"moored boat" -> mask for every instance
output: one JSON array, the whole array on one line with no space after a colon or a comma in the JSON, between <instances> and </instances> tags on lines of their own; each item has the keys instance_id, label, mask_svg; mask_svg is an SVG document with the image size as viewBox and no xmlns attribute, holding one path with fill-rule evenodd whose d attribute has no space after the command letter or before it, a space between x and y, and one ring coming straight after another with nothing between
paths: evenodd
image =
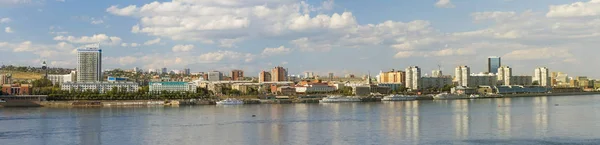
<instances>
[{"instance_id":1,"label":"moored boat","mask_svg":"<svg viewBox=\"0 0 600 145\"><path fill-rule=\"evenodd\" d=\"M440 93L442 94L438 94L433 97L433 98L438 100L451 99L468 99L469 97L469 96L462 94L456 94L444 93Z\"/></svg>"},{"instance_id":2,"label":"moored boat","mask_svg":"<svg viewBox=\"0 0 600 145\"><path fill-rule=\"evenodd\" d=\"M360 98L356 97L343 96L339 95L333 95L324 98L318 101L321 103L330 103L347 102L359 102L361 101Z\"/></svg>"},{"instance_id":3,"label":"moored boat","mask_svg":"<svg viewBox=\"0 0 600 145\"><path fill-rule=\"evenodd\" d=\"M229 98L227 99L216 102L217 105L240 105L244 104L244 102L240 100Z\"/></svg>"},{"instance_id":4,"label":"moored boat","mask_svg":"<svg viewBox=\"0 0 600 145\"><path fill-rule=\"evenodd\" d=\"M412 95L389 95L384 97L380 100L385 101L409 101L416 100L418 96Z\"/></svg>"}]
</instances>

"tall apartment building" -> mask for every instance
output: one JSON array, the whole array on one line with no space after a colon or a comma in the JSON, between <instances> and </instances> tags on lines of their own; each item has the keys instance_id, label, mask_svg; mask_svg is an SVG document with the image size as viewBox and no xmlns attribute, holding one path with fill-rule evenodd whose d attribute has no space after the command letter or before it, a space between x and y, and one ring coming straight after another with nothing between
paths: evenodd
<instances>
[{"instance_id":1,"label":"tall apartment building","mask_svg":"<svg viewBox=\"0 0 600 145\"><path fill-rule=\"evenodd\" d=\"M232 80L237 81L243 80L244 78L244 72L241 70L232 70L231 74Z\"/></svg>"},{"instance_id":2,"label":"tall apartment building","mask_svg":"<svg viewBox=\"0 0 600 145\"><path fill-rule=\"evenodd\" d=\"M287 69L286 69L282 67L278 66L278 67L273 68L271 72L271 81L276 82L278 82L287 81L287 77L288 73L287 74Z\"/></svg>"},{"instance_id":3,"label":"tall apartment building","mask_svg":"<svg viewBox=\"0 0 600 145\"><path fill-rule=\"evenodd\" d=\"M469 85L470 69L468 66L458 66L455 70L455 75L454 82L458 83L457 84L457 86L463 86L467 87Z\"/></svg>"},{"instance_id":4,"label":"tall apartment building","mask_svg":"<svg viewBox=\"0 0 600 145\"><path fill-rule=\"evenodd\" d=\"M78 63L77 68L77 81L80 82L98 82L102 80L102 51L99 47L99 45L94 46L82 48L77 49L78 55L77 59Z\"/></svg>"},{"instance_id":5,"label":"tall apartment building","mask_svg":"<svg viewBox=\"0 0 600 145\"><path fill-rule=\"evenodd\" d=\"M393 70L386 72L380 72L379 77L379 83L400 83L405 84L406 78L406 72L402 71Z\"/></svg>"},{"instance_id":6,"label":"tall apartment building","mask_svg":"<svg viewBox=\"0 0 600 145\"><path fill-rule=\"evenodd\" d=\"M162 74L167 74L168 72L167 68L162 68L161 71Z\"/></svg>"},{"instance_id":7,"label":"tall apartment building","mask_svg":"<svg viewBox=\"0 0 600 145\"><path fill-rule=\"evenodd\" d=\"M210 71L212 72L208 72L208 81L219 81L223 80L223 73L222 73L218 71Z\"/></svg>"},{"instance_id":8,"label":"tall apartment building","mask_svg":"<svg viewBox=\"0 0 600 145\"><path fill-rule=\"evenodd\" d=\"M314 77L314 72L305 72L304 74L304 78L308 79L309 78L314 78L315 76Z\"/></svg>"},{"instance_id":9,"label":"tall apartment building","mask_svg":"<svg viewBox=\"0 0 600 145\"><path fill-rule=\"evenodd\" d=\"M550 86L550 78L549 69L545 67L539 67L534 70L533 81L533 82L537 82L539 86L551 87Z\"/></svg>"},{"instance_id":10,"label":"tall apartment building","mask_svg":"<svg viewBox=\"0 0 600 145\"><path fill-rule=\"evenodd\" d=\"M421 81L421 69L417 66L412 66L407 68L406 68L405 72L406 74L405 87L413 90L417 90L421 89L421 85L420 87Z\"/></svg>"},{"instance_id":11,"label":"tall apartment building","mask_svg":"<svg viewBox=\"0 0 600 145\"><path fill-rule=\"evenodd\" d=\"M438 78L443 76L443 74L441 70L432 70L432 74L431 77L438 77Z\"/></svg>"},{"instance_id":12,"label":"tall apartment building","mask_svg":"<svg viewBox=\"0 0 600 145\"><path fill-rule=\"evenodd\" d=\"M511 82L512 72L512 68L511 68L507 66L503 66L499 68L498 67L497 79L500 85L512 85L513 83Z\"/></svg>"},{"instance_id":13,"label":"tall apartment building","mask_svg":"<svg viewBox=\"0 0 600 145\"><path fill-rule=\"evenodd\" d=\"M271 79L272 77L270 72L265 71L261 71L259 74L259 83L267 82L271 82L272 81Z\"/></svg>"}]
</instances>

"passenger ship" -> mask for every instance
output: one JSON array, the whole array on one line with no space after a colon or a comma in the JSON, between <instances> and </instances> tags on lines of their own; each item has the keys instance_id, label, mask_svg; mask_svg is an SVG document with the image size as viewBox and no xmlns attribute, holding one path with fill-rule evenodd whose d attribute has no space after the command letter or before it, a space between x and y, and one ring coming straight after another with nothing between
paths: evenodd
<instances>
[{"instance_id":1,"label":"passenger ship","mask_svg":"<svg viewBox=\"0 0 600 145\"><path fill-rule=\"evenodd\" d=\"M321 103L330 103L347 102L361 102L360 98L356 97L343 96L339 95L333 95L324 98L318 101Z\"/></svg>"}]
</instances>

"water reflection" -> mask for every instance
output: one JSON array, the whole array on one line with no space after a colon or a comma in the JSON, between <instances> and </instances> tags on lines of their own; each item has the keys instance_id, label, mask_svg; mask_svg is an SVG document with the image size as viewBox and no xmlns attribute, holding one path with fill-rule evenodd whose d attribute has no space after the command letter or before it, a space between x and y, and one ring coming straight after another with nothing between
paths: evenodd
<instances>
[{"instance_id":1,"label":"water reflection","mask_svg":"<svg viewBox=\"0 0 600 145\"><path fill-rule=\"evenodd\" d=\"M453 106L454 121L455 133L457 139L465 139L469 134L469 100L456 100L452 102Z\"/></svg>"},{"instance_id":2,"label":"water reflection","mask_svg":"<svg viewBox=\"0 0 600 145\"><path fill-rule=\"evenodd\" d=\"M406 139L417 141L419 137L419 125L420 121L419 110L419 102L417 101L410 101L408 102L403 102L404 104L405 127L404 130L405 132L403 138Z\"/></svg>"},{"instance_id":3,"label":"water reflection","mask_svg":"<svg viewBox=\"0 0 600 145\"><path fill-rule=\"evenodd\" d=\"M101 137L102 125L101 121L102 115L100 110L98 109L84 110L86 109L78 109L78 113L82 114L86 114L84 116L80 117L78 117L77 122L79 124L80 132L80 137L79 139L81 144L90 145L98 145L102 144Z\"/></svg>"},{"instance_id":4,"label":"water reflection","mask_svg":"<svg viewBox=\"0 0 600 145\"><path fill-rule=\"evenodd\" d=\"M500 99L496 99L496 103L497 107L496 111L497 121L498 133L500 136L507 137L511 137L511 133L510 135L511 129L511 98L504 98Z\"/></svg>"},{"instance_id":5,"label":"water reflection","mask_svg":"<svg viewBox=\"0 0 600 145\"><path fill-rule=\"evenodd\" d=\"M548 127L548 102L547 97L538 97L533 99L533 103L534 109L533 107L534 120L533 120L535 127L536 135L541 136L546 136L546 134Z\"/></svg>"}]
</instances>

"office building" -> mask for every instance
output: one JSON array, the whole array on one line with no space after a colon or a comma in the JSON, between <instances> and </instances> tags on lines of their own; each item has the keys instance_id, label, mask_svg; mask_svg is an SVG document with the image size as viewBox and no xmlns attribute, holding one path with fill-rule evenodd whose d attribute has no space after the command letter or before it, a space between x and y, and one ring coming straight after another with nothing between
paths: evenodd
<instances>
[{"instance_id":1,"label":"office building","mask_svg":"<svg viewBox=\"0 0 600 145\"><path fill-rule=\"evenodd\" d=\"M244 79L244 72L241 70L232 70L231 75L232 80L235 81L239 81Z\"/></svg>"},{"instance_id":2,"label":"office building","mask_svg":"<svg viewBox=\"0 0 600 145\"><path fill-rule=\"evenodd\" d=\"M132 82L66 82L61 85L61 90L68 91L82 92L89 91L97 92L101 93L105 93L112 90L113 88L117 88L120 90L124 90L127 92L137 92L139 88L139 87L138 83Z\"/></svg>"},{"instance_id":3,"label":"office building","mask_svg":"<svg viewBox=\"0 0 600 145\"><path fill-rule=\"evenodd\" d=\"M185 68L183 72L184 75L191 75L191 71L190 68Z\"/></svg>"},{"instance_id":4,"label":"office building","mask_svg":"<svg viewBox=\"0 0 600 145\"><path fill-rule=\"evenodd\" d=\"M78 55L77 59L78 63L77 68L77 81L80 82L94 82L101 81L102 77L102 51L99 47L99 45L94 46L82 48L77 49Z\"/></svg>"},{"instance_id":5,"label":"office building","mask_svg":"<svg viewBox=\"0 0 600 145\"><path fill-rule=\"evenodd\" d=\"M168 68L162 68L161 70L161 74L165 74L169 73L167 69Z\"/></svg>"},{"instance_id":6,"label":"office building","mask_svg":"<svg viewBox=\"0 0 600 145\"><path fill-rule=\"evenodd\" d=\"M457 86L469 86L468 83L469 83L470 69L468 66L458 66L455 70L455 77L453 81L456 82Z\"/></svg>"},{"instance_id":7,"label":"office building","mask_svg":"<svg viewBox=\"0 0 600 145\"><path fill-rule=\"evenodd\" d=\"M502 67L501 66L501 58L496 56L490 56L492 57L488 57L488 63L487 67L488 69L488 73L490 73L497 74L498 72L498 68Z\"/></svg>"},{"instance_id":8,"label":"office building","mask_svg":"<svg viewBox=\"0 0 600 145\"><path fill-rule=\"evenodd\" d=\"M149 85L149 92L153 94L159 94L164 91L171 92L185 92L196 93L197 88L195 84L194 83L182 82L150 82Z\"/></svg>"},{"instance_id":9,"label":"office building","mask_svg":"<svg viewBox=\"0 0 600 145\"><path fill-rule=\"evenodd\" d=\"M512 68L511 68L507 66L503 66L499 68L498 67L497 76L498 84L501 85L512 85L511 81L512 73Z\"/></svg>"},{"instance_id":10,"label":"office building","mask_svg":"<svg viewBox=\"0 0 600 145\"><path fill-rule=\"evenodd\" d=\"M380 72L379 77L378 83L391 83L404 84L406 80L406 72L402 71L390 70L392 71L384 72Z\"/></svg>"},{"instance_id":11,"label":"office building","mask_svg":"<svg viewBox=\"0 0 600 145\"><path fill-rule=\"evenodd\" d=\"M261 71L259 74L259 83L267 82L271 82L271 77L272 79L271 73L266 71Z\"/></svg>"},{"instance_id":12,"label":"office building","mask_svg":"<svg viewBox=\"0 0 600 145\"><path fill-rule=\"evenodd\" d=\"M223 73L222 73L218 71L210 71L212 72L208 72L208 81L219 81L223 80Z\"/></svg>"},{"instance_id":13,"label":"office building","mask_svg":"<svg viewBox=\"0 0 600 145\"><path fill-rule=\"evenodd\" d=\"M418 90L422 88L420 88L421 73L421 69L417 66L410 66L412 67L408 67L405 71L406 75L405 86L406 88L414 90Z\"/></svg>"},{"instance_id":14,"label":"office building","mask_svg":"<svg viewBox=\"0 0 600 145\"><path fill-rule=\"evenodd\" d=\"M53 85L62 85L62 83L67 82L73 82L77 81L77 72L72 70L70 74L59 75L55 74L48 75L47 79L51 81Z\"/></svg>"},{"instance_id":15,"label":"office building","mask_svg":"<svg viewBox=\"0 0 600 145\"><path fill-rule=\"evenodd\" d=\"M288 74L287 69L286 69L282 67L278 66L278 67L273 68L271 72L271 78L272 76L271 81L274 82L280 82L287 81L287 76Z\"/></svg>"},{"instance_id":16,"label":"office building","mask_svg":"<svg viewBox=\"0 0 600 145\"><path fill-rule=\"evenodd\" d=\"M334 78L334 73L328 73L328 78Z\"/></svg>"},{"instance_id":17,"label":"office building","mask_svg":"<svg viewBox=\"0 0 600 145\"><path fill-rule=\"evenodd\" d=\"M550 87L550 83L552 83L548 80L550 80L549 69L545 67L539 67L534 70L533 81L537 83L537 85L546 87Z\"/></svg>"}]
</instances>

